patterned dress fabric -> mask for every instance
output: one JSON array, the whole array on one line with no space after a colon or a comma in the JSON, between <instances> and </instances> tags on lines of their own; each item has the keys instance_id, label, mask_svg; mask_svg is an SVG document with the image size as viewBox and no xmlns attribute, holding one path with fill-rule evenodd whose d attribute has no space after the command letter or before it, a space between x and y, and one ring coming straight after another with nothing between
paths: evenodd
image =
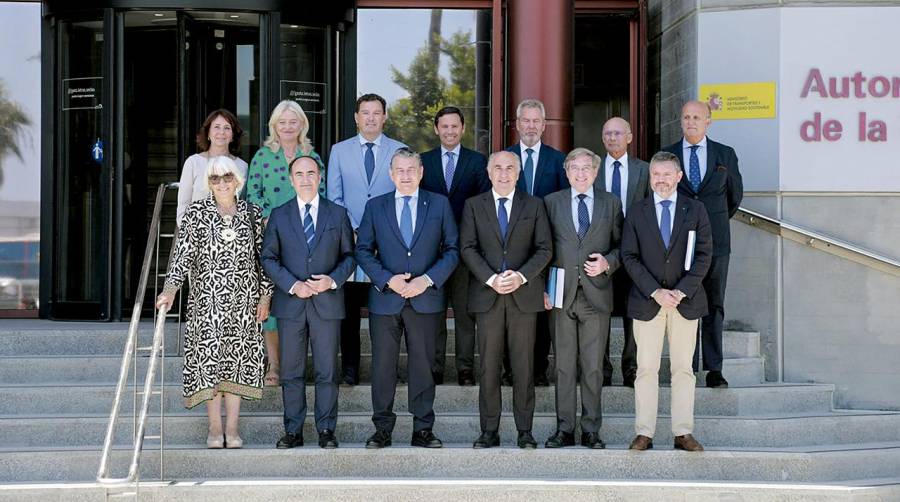
<instances>
[{"instance_id":1,"label":"patterned dress fabric","mask_svg":"<svg viewBox=\"0 0 900 502\"><path fill-rule=\"evenodd\" d=\"M290 181L288 165L285 159L283 149L273 152L268 146L263 146L256 153L250 163L246 186L246 200L262 208L262 218L268 218L272 210L295 198L296 194ZM315 159L323 173L322 179L319 190L320 196L325 197L325 187L324 164L319 156L314 150L310 151L309 155L305 155L298 149L296 153L298 157L309 156ZM268 331L276 331L278 322L274 316L270 316L262 328Z\"/></svg>"},{"instance_id":2,"label":"patterned dress fabric","mask_svg":"<svg viewBox=\"0 0 900 502\"><path fill-rule=\"evenodd\" d=\"M274 287L262 269L259 258L262 241L262 212L259 207L244 201L237 201L237 213L232 217L223 217L218 212L213 194L203 199L191 204L185 214L175 251L168 273L164 292L173 294L189 278L190 284L186 314L187 318L184 341L183 397L185 406L190 409L212 398L220 391L236 394L248 399L260 399L262 395L264 367L264 344L260 326L255 320L257 304L269 302Z\"/></svg>"}]
</instances>

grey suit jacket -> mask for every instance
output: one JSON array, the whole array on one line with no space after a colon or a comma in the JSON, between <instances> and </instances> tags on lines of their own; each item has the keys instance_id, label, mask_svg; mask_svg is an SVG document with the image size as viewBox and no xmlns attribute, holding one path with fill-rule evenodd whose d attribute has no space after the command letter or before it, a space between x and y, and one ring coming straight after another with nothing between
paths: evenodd
<instances>
[{"instance_id":1,"label":"grey suit jacket","mask_svg":"<svg viewBox=\"0 0 900 502\"><path fill-rule=\"evenodd\" d=\"M626 202L623 206L623 213L627 213L627 209L630 209L633 204L649 196L652 192L649 183L649 164L635 157L628 155L628 171L626 193ZM594 189L606 192L606 168L605 170L608 154L602 158L598 175L594 183Z\"/></svg>"},{"instance_id":2,"label":"grey suit jacket","mask_svg":"<svg viewBox=\"0 0 900 502\"><path fill-rule=\"evenodd\" d=\"M622 233L623 217L620 199L606 192L594 190L593 214L589 229L583 240L579 240L573 220L571 197L571 189L564 189L547 196L544 200L553 233L554 255L552 266L565 269L565 282L563 300L563 309L569 308L574 301L578 284L582 286L585 295L593 307L602 313L611 313L613 306L613 293L611 276L621 265L619 247ZM589 277L585 274L583 266L591 253L601 253L608 262L610 267L608 271L595 277Z\"/></svg>"}]
</instances>

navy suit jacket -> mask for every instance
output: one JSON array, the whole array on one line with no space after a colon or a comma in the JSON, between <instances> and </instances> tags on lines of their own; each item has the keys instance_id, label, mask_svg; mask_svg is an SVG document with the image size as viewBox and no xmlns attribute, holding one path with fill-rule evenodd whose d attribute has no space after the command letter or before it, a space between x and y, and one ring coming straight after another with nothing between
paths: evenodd
<instances>
[{"instance_id":1,"label":"navy suit jacket","mask_svg":"<svg viewBox=\"0 0 900 502\"><path fill-rule=\"evenodd\" d=\"M730 255L730 219L736 212L740 205L743 195L742 177L738 167L738 160L734 150L729 146L713 141L707 137L707 160L706 173L702 180L698 192L694 191L689 180L689 166L684 162L682 140L668 146L663 150L677 155L681 163L684 173L678 187L678 195L701 201L706 208L711 226L713 245L713 256Z\"/></svg>"},{"instance_id":2,"label":"navy suit jacket","mask_svg":"<svg viewBox=\"0 0 900 502\"><path fill-rule=\"evenodd\" d=\"M490 190L491 183L486 170L487 158L479 152L461 146L459 156L456 163L456 168L449 192L447 192L440 147L426 152L421 155L424 170L424 174L420 188L448 197L457 225L461 219L466 200L471 197Z\"/></svg>"},{"instance_id":3,"label":"navy suit jacket","mask_svg":"<svg viewBox=\"0 0 900 502\"><path fill-rule=\"evenodd\" d=\"M565 154L542 142L535 171L534 184L532 196L543 198L551 193L571 187L564 169ZM512 152L521 159L522 154L519 142L509 147L505 151ZM520 173L516 190L525 193L526 189L524 174ZM521 166L524 170L524 162Z\"/></svg>"},{"instance_id":4,"label":"navy suit jacket","mask_svg":"<svg viewBox=\"0 0 900 502\"><path fill-rule=\"evenodd\" d=\"M702 282L711 264L712 244L709 219L701 203L678 194L676 203L674 220L669 247L664 246L656 215L654 199L652 195L634 204L629 210L625 222L620 250L623 264L633 282L628 299L627 315L633 319L649 322L657 315L661 307L651 296L656 289L678 289L687 295L678 305L677 310L686 320L698 319L708 313L707 299ZM694 258L689 271L684 271L688 234L692 230L696 232Z\"/></svg>"},{"instance_id":5,"label":"navy suit jacket","mask_svg":"<svg viewBox=\"0 0 900 502\"><path fill-rule=\"evenodd\" d=\"M372 282L369 298L369 311L374 314L391 315L400 313L406 303L405 299L388 288L388 283L394 275L408 273L413 278L427 274L434 284L419 295L410 299L410 304L417 313L438 313L446 309L443 286L455 269L459 261L458 232L448 198L419 188L415 226L411 246L407 247L402 238L396 212L395 191L372 199L367 204L357 233L356 258Z\"/></svg>"},{"instance_id":6,"label":"navy suit jacket","mask_svg":"<svg viewBox=\"0 0 900 502\"><path fill-rule=\"evenodd\" d=\"M353 252L353 235L351 225L346 209L320 196L317 217L315 223L315 234L311 251L307 245L299 208L296 197L271 212L267 225L260 258L264 269L275 284L271 310L272 315L279 318L292 319L300 317L311 302L322 319L343 319L345 315L343 284L356 267ZM306 299L289 294L290 288L298 281L305 281L315 274L329 275L337 285L337 289L330 289Z\"/></svg>"}]
</instances>

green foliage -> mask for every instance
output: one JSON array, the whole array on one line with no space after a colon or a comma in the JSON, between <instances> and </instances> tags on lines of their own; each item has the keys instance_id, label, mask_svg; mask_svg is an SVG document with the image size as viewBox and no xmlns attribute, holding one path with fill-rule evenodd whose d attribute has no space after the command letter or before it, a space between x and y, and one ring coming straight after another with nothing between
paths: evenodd
<instances>
[{"instance_id":1,"label":"green foliage","mask_svg":"<svg viewBox=\"0 0 900 502\"><path fill-rule=\"evenodd\" d=\"M390 136L404 142L417 151L425 151L435 147L438 141L433 131L433 118L437 111L446 106L455 106L464 111L467 127L462 141L465 146L474 146L475 66L475 44L471 42L472 32L459 30L447 39L441 37L439 32L433 34L438 42L440 54L449 58L450 82L438 74L439 60L434 57L434 45L429 43L418 50L405 75L395 67L391 67L393 82L407 91L408 96L398 100L389 107L386 133Z\"/></svg>"},{"instance_id":2,"label":"green foliage","mask_svg":"<svg viewBox=\"0 0 900 502\"><path fill-rule=\"evenodd\" d=\"M2 161L5 156L11 153L20 159L24 160L17 140L24 134L24 128L32 123L21 107L16 103L7 98L5 85L0 80L0 186L3 181Z\"/></svg>"}]
</instances>

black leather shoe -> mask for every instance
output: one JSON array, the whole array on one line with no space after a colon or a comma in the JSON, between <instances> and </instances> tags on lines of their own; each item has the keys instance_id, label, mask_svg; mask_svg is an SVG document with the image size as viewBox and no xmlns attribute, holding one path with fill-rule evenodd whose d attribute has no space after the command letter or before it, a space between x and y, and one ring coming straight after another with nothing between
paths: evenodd
<instances>
[{"instance_id":1,"label":"black leather shoe","mask_svg":"<svg viewBox=\"0 0 900 502\"><path fill-rule=\"evenodd\" d=\"M605 449L606 445L605 444L600 437L598 433L582 433L580 442L582 446L593 449Z\"/></svg>"},{"instance_id":2,"label":"black leather shoe","mask_svg":"<svg viewBox=\"0 0 900 502\"><path fill-rule=\"evenodd\" d=\"M504 386L512 386L513 384L513 378L511 372L506 371L505 370L501 376L501 385Z\"/></svg>"},{"instance_id":3,"label":"black leather shoe","mask_svg":"<svg viewBox=\"0 0 900 502\"><path fill-rule=\"evenodd\" d=\"M444 376L443 372L433 372L432 374L433 380L435 385L442 385L444 382Z\"/></svg>"},{"instance_id":4,"label":"black leather shoe","mask_svg":"<svg viewBox=\"0 0 900 502\"><path fill-rule=\"evenodd\" d=\"M391 436L391 432L379 429L367 439L365 447L368 449L378 449L391 446L392 442Z\"/></svg>"},{"instance_id":5,"label":"black leather shoe","mask_svg":"<svg viewBox=\"0 0 900 502\"><path fill-rule=\"evenodd\" d=\"M534 376L534 385L538 387L549 386L549 380L545 372Z\"/></svg>"},{"instance_id":6,"label":"black leather shoe","mask_svg":"<svg viewBox=\"0 0 900 502\"><path fill-rule=\"evenodd\" d=\"M334 434L334 432L328 429L319 432L318 444L321 448L328 449L333 449L338 447L338 442Z\"/></svg>"},{"instance_id":7,"label":"black leather shoe","mask_svg":"<svg viewBox=\"0 0 900 502\"><path fill-rule=\"evenodd\" d=\"M296 447L300 447L304 446L304 442L302 434L287 433L279 439L276 445L276 449L288 449Z\"/></svg>"},{"instance_id":8,"label":"black leather shoe","mask_svg":"<svg viewBox=\"0 0 900 502\"><path fill-rule=\"evenodd\" d=\"M607 387L612 386L612 378L610 377L604 377L603 380L602 385L603 387Z\"/></svg>"},{"instance_id":9,"label":"black leather shoe","mask_svg":"<svg viewBox=\"0 0 900 502\"><path fill-rule=\"evenodd\" d=\"M530 430L523 430L518 432L517 447L524 449L533 449L537 448L537 443L534 438Z\"/></svg>"},{"instance_id":10,"label":"black leather shoe","mask_svg":"<svg viewBox=\"0 0 900 502\"><path fill-rule=\"evenodd\" d=\"M706 386L709 388L728 388L728 382L723 376L721 371L712 370L707 373L706 378Z\"/></svg>"},{"instance_id":11,"label":"black leather shoe","mask_svg":"<svg viewBox=\"0 0 900 502\"><path fill-rule=\"evenodd\" d=\"M469 369L461 369L458 373L458 386L475 386L475 381L473 371Z\"/></svg>"},{"instance_id":12,"label":"black leather shoe","mask_svg":"<svg viewBox=\"0 0 900 502\"><path fill-rule=\"evenodd\" d=\"M350 372L346 371L342 374L341 381L341 385L353 386L358 384L359 382L358 378L355 373Z\"/></svg>"},{"instance_id":13,"label":"black leather shoe","mask_svg":"<svg viewBox=\"0 0 900 502\"><path fill-rule=\"evenodd\" d=\"M625 373L623 380L623 386L625 387L634 388L636 377L636 372L629 371Z\"/></svg>"},{"instance_id":14,"label":"black leather shoe","mask_svg":"<svg viewBox=\"0 0 900 502\"><path fill-rule=\"evenodd\" d=\"M495 431L483 431L479 437L475 440L473 444L473 448L477 449L481 449L494 447L498 447L500 444L500 439L498 433Z\"/></svg>"},{"instance_id":15,"label":"black leather shoe","mask_svg":"<svg viewBox=\"0 0 900 502\"><path fill-rule=\"evenodd\" d=\"M428 448L442 448L442 442L434 435L430 429L424 429L413 433L410 446Z\"/></svg>"},{"instance_id":16,"label":"black leather shoe","mask_svg":"<svg viewBox=\"0 0 900 502\"><path fill-rule=\"evenodd\" d=\"M551 437L546 440L545 444L545 448L558 448L570 446L575 446L575 441L573 433L557 430Z\"/></svg>"}]
</instances>

